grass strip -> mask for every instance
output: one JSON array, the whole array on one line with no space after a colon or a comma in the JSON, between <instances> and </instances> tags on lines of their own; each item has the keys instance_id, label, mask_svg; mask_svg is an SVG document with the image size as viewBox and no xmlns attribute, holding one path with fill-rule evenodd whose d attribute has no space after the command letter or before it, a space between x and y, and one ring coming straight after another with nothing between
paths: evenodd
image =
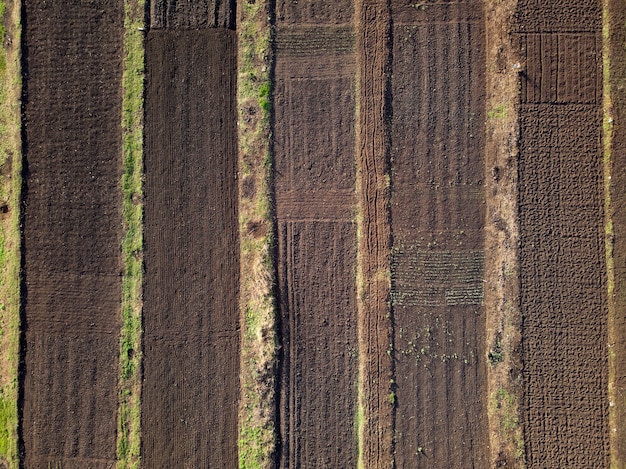
<instances>
[{"instance_id":1,"label":"grass strip","mask_svg":"<svg viewBox=\"0 0 626 469\"><path fill-rule=\"evenodd\" d=\"M118 469L139 468L140 454L141 342L143 239L143 194L142 190L143 150L144 44L143 40L144 18L144 0L125 0L124 36L122 125L123 137L123 174L122 179L123 201L123 231L122 252L124 267L124 274L122 280L122 327L120 341L119 412L118 417L117 465Z\"/></svg>"},{"instance_id":2,"label":"grass strip","mask_svg":"<svg viewBox=\"0 0 626 469\"><path fill-rule=\"evenodd\" d=\"M615 235L613 223L613 212L611 200L611 178L613 163L612 153L614 128L612 113L613 107L611 89L611 4L610 0L603 0L602 29L602 59L603 83L602 87L603 101L603 131L602 135L603 155L604 203L605 220L604 224L608 309L608 383L610 446L610 468L624 467L624 462L620 460L618 439L622 437L623 432L618 421L618 414L623 406L623 399L618 394L615 386L617 369L617 365L623 351L615 349L615 345L618 341L617 309L615 299L615 264L613 246L613 242Z\"/></svg>"},{"instance_id":3,"label":"grass strip","mask_svg":"<svg viewBox=\"0 0 626 469\"><path fill-rule=\"evenodd\" d=\"M271 47L272 35L270 2L266 0L240 0L238 4L239 17L238 30L238 67L239 193L239 210L241 265L240 305L242 326L241 363L241 402L239 416L239 467L247 469L273 467L276 437L275 422L275 405L276 317L273 293L275 280L272 253L274 238L271 214L271 175L272 163L270 150L271 72Z\"/></svg>"},{"instance_id":4,"label":"grass strip","mask_svg":"<svg viewBox=\"0 0 626 469\"><path fill-rule=\"evenodd\" d=\"M20 196L22 183L21 128L21 116L20 109L22 85L20 60L21 26L21 2L13 0L0 0L0 216L0 463L12 469L19 467L17 427L18 429L18 377L20 322L20 248L21 244L20 229Z\"/></svg>"},{"instance_id":5,"label":"grass strip","mask_svg":"<svg viewBox=\"0 0 626 469\"><path fill-rule=\"evenodd\" d=\"M521 469L525 467L525 445L523 437L521 403L523 392L520 376L521 313L519 303L519 251L518 186L519 92L520 73L524 73L518 50L515 43L513 20L517 5L517 0L502 0L485 9L486 40L486 101L485 184L486 206L485 245L492 247L485 252L484 280L484 300L486 319L486 349L488 404L487 408L490 445L490 467L504 466Z\"/></svg>"}]
</instances>

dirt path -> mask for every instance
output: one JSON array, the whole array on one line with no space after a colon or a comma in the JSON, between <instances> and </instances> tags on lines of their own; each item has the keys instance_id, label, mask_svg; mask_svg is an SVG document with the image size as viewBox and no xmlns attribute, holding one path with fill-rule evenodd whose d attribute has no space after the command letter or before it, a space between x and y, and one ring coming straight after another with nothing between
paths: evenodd
<instances>
[{"instance_id":1,"label":"dirt path","mask_svg":"<svg viewBox=\"0 0 626 469\"><path fill-rule=\"evenodd\" d=\"M519 1L518 8L520 49L524 68L520 76L521 86L519 180L520 264L526 458L528 467L607 467L609 452L607 382L607 315L601 139L601 1L544 2L540 8L528 1Z\"/></svg>"},{"instance_id":2,"label":"dirt path","mask_svg":"<svg viewBox=\"0 0 626 469\"><path fill-rule=\"evenodd\" d=\"M360 462L367 468L389 468L393 461L393 421L394 393L392 351L392 323L389 304L390 292L390 249L391 239L389 213L390 180L389 169L390 132L389 125L390 106L391 38L391 16L388 1L356 1L356 40L357 50L359 106L357 126L357 188L359 200L359 280L359 333L360 361L359 380L360 384L359 409L362 421L360 431Z\"/></svg>"},{"instance_id":3,"label":"dirt path","mask_svg":"<svg viewBox=\"0 0 626 469\"><path fill-rule=\"evenodd\" d=\"M355 180L354 141L355 86L354 35L351 23L353 8L351 1L306 3L278 2L276 9L277 25L276 44L274 153L275 157L275 191L278 237L278 287L282 342L279 415L281 443L279 455L279 467L355 467L357 457L355 420L357 396L356 259L356 225L353 220L356 201L354 190Z\"/></svg>"},{"instance_id":4,"label":"dirt path","mask_svg":"<svg viewBox=\"0 0 626 469\"><path fill-rule=\"evenodd\" d=\"M25 1L24 8L26 86L25 113L24 291L23 398L22 433L25 467L80 467L109 468L114 464L116 449L118 355L119 351L121 198L119 186L121 174L121 66L123 5L118 1L53 3Z\"/></svg>"},{"instance_id":5,"label":"dirt path","mask_svg":"<svg viewBox=\"0 0 626 469\"><path fill-rule=\"evenodd\" d=\"M234 31L223 29L206 29L190 31L151 31L146 40L145 247L144 317L144 375L142 404L143 468L192 467L237 467L237 422L239 387L238 244L236 167L237 163L235 98L236 38Z\"/></svg>"},{"instance_id":6,"label":"dirt path","mask_svg":"<svg viewBox=\"0 0 626 469\"><path fill-rule=\"evenodd\" d=\"M392 2L393 30L391 226L393 239L392 260L392 301L394 321L394 355L396 394L395 452L397 467L482 467L488 462L484 336L485 320L483 303L484 223L483 159L484 133L484 57L485 43L481 2L426 3L423 8L415 8L405 2Z\"/></svg>"}]
</instances>

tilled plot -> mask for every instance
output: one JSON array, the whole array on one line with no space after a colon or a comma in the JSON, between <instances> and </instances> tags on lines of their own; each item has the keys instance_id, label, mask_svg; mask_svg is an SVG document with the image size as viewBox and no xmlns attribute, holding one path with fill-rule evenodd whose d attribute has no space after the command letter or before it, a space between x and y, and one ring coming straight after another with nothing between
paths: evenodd
<instances>
[{"instance_id":1,"label":"tilled plot","mask_svg":"<svg viewBox=\"0 0 626 469\"><path fill-rule=\"evenodd\" d=\"M486 370L484 344L485 315L483 303L484 225L483 154L485 40L481 2L475 1L425 4L424 8L415 8L406 1L392 2L393 34L392 122L391 147L392 165L391 226L393 237L391 274L394 327L394 350L396 415L395 420L395 455L397 467L484 467L488 460L488 437L486 417Z\"/></svg>"},{"instance_id":2,"label":"tilled plot","mask_svg":"<svg viewBox=\"0 0 626 469\"><path fill-rule=\"evenodd\" d=\"M67 2L24 1L24 47L25 82L24 123L25 135L24 274L23 414L21 424L25 467L109 468L114 466L116 455L117 389L119 344L121 207L121 70L123 5L121 1L86 2L76 0Z\"/></svg>"},{"instance_id":3,"label":"tilled plot","mask_svg":"<svg viewBox=\"0 0 626 469\"><path fill-rule=\"evenodd\" d=\"M521 85L519 184L520 246L524 423L528 467L608 467L607 319L602 171L601 139L600 53L601 1L545 2L545 16L536 16L534 6L525 1L518 5L520 47L525 67L520 75Z\"/></svg>"},{"instance_id":4,"label":"tilled plot","mask_svg":"<svg viewBox=\"0 0 626 469\"><path fill-rule=\"evenodd\" d=\"M357 393L356 252L356 225L352 220L355 205L354 114L355 110L354 83L353 28L348 24L339 24L351 20L351 2L324 3L320 2L277 2L275 117L275 193L278 229L278 282L282 339L279 412L281 441L279 467L354 467L356 463L356 432L354 427Z\"/></svg>"},{"instance_id":5,"label":"tilled plot","mask_svg":"<svg viewBox=\"0 0 626 469\"><path fill-rule=\"evenodd\" d=\"M212 27L224 27L233 29L235 25L235 8L236 0L198 0L181 2L176 0L154 0L149 3L150 7L149 21L151 28L180 29L194 29Z\"/></svg>"},{"instance_id":6,"label":"tilled plot","mask_svg":"<svg viewBox=\"0 0 626 469\"><path fill-rule=\"evenodd\" d=\"M150 31L146 40L145 263L144 300L144 376L142 402L143 468L193 467L237 467L237 420L239 388L239 334L238 289L239 274L236 166L237 162L235 89L236 37L234 31L223 29L206 29L190 31Z\"/></svg>"}]
</instances>

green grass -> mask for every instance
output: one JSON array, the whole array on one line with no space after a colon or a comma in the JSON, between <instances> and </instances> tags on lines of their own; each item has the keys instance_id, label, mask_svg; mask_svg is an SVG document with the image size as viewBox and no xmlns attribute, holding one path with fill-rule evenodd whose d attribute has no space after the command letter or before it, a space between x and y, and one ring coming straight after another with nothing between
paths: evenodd
<instances>
[{"instance_id":1,"label":"green grass","mask_svg":"<svg viewBox=\"0 0 626 469\"><path fill-rule=\"evenodd\" d=\"M614 229L612 217L611 184L612 167L613 163L612 152L614 126L611 113L612 107L611 72L611 10L606 0L603 3L603 43L602 47L603 73L603 160L604 186L605 234L605 253L607 276L608 313L608 366L609 370L608 385L608 398L613 405L609 406L609 424L611 437L610 468L624 467L624 461L621 461L616 440L623 437L623 423L618 422L618 413L626 404L623 397L619 396L615 388L617 362L622 358L623 350L616 350L614 346L617 341L617 315L620 308L619 299L614 298L615 282L615 267L613 247Z\"/></svg>"},{"instance_id":2,"label":"green grass","mask_svg":"<svg viewBox=\"0 0 626 469\"><path fill-rule=\"evenodd\" d=\"M519 409L518 397L514 394L503 388L499 388L496 392L491 395L490 403L491 411L499 415L500 432L508 437L505 439L514 445L512 453L515 459L519 460L523 457L524 449L524 444L520 430L520 425L518 415L518 407Z\"/></svg>"},{"instance_id":3,"label":"green grass","mask_svg":"<svg viewBox=\"0 0 626 469\"><path fill-rule=\"evenodd\" d=\"M269 468L273 466L276 434L274 419L274 370L276 350L276 320L274 300L272 294L274 282L271 253L274 242L271 225L269 189L272 165L270 150L270 121L272 86L270 77L271 29L268 18L268 4L266 0L240 2L238 80L239 136L239 157L240 177L251 180L255 189L252 194L239 195L239 211L241 254L241 282L240 301L242 314L241 375L242 389L238 437L239 467L243 469ZM267 228L264 235L258 237L247 229L250 223Z\"/></svg>"},{"instance_id":4,"label":"green grass","mask_svg":"<svg viewBox=\"0 0 626 469\"><path fill-rule=\"evenodd\" d=\"M144 0L126 0L125 5L124 68L122 81L123 91L122 117L123 139L123 173L122 180L124 237L122 243L122 253L124 265L124 274L122 280L122 328L120 342L119 411L118 420L118 439L117 446L118 468L138 468L140 459L140 400L141 326L142 300L141 295L142 278L143 220L142 189L143 141L142 115L143 111L144 71L144 49L142 36L144 4Z\"/></svg>"},{"instance_id":5,"label":"green grass","mask_svg":"<svg viewBox=\"0 0 626 469\"><path fill-rule=\"evenodd\" d=\"M499 105L494 108L488 111L488 118L493 119L503 119L507 117L508 113L508 108L503 105Z\"/></svg>"},{"instance_id":6,"label":"green grass","mask_svg":"<svg viewBox=\"0 0 626 469\"><path fill-rule=\"evenodd\" d=\"M19 47L21 30L20 19L20 2L0 1L0 165L4 170L0 176L0 202L8 207L8 212L0 216L0 460L12 468L19 468L17 435L18 415L17 401L18 393L19 334L20 326L19 310L20 290L20 255L19 204L22 181L21 176L22 167L21 156L20 114L21 78ZM5 38L10 35L10 44Z\"/></svg>"}]
</instances>

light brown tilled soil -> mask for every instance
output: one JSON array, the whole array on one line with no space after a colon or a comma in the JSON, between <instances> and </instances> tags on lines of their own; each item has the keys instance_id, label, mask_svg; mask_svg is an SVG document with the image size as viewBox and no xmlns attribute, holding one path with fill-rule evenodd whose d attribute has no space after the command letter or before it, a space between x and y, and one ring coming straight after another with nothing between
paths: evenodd
<instances>
[{"instance_id":1,"label":"light brown tilled soil","mask_svg":"<svg viewBox=\"0 0 626 469\"><path fill-rule=\"evenodd\" d=\"M103 469L113 467L116 456L117 394L120 313L121 167L121 66L123 7L120 1L81 2L48 2L31 0L24 2L24 64L25 68L24 131L25 168L24 191L23 391L22 436L24 466L30 468L54 467Z\"/></svg>"},{"instance_id":2,"label":"light brown tilled soil","mask_svg":"<svg viewBox=\"0 0 626 469\"><path fill-rule=\"evenodd\" d=\"M239 267L238 261L236 108L235 97L236 34L223 28L190 31L151 31L146 38L145 221L144 333L144 374L142 404L142 468L201 467L237 467L237 422L239 387L239 328L238 297Z\"/></svg>"}]
</instances>

